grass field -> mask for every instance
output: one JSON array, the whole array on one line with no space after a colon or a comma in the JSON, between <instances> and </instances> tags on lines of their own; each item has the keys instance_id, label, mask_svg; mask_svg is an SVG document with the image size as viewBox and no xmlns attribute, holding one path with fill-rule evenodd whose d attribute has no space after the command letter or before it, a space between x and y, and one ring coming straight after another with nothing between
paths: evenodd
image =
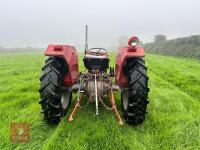
<instances>
[{"instance_id":1,"label":"grass field","mask_svg":"<svg viewBox=\"0 0 200 150\"><path fill-rule=\"evenodd\" d=\"M150 103L148 107L148 114L145 122L141 125L134 127L126 124L123 128L119 126L113 112L110 112L101 107L99 116L95 117L95 109L93 105L89 107L81 109L76 114L74 122L71 125L68 121L69 114L72 110L72 106L74 106L75 101L74 99L66 117L62 119L61 123L57 126L52 126L44 123L43 116L40 112L40 105L38 104L39 96L38 92L39 84L39 77L41 73L41 67L43 66L45 57L41 54L37 53L19 53L17 54L0 54L0 149L65 149L69 150L76 149L80 150L83 149L112 149L159 149L176 149L180 150L185 149L200 149L200 62L196 60L171 57L147 54L146 59L146 63L148 67L149 83L150 91L149 95ZM27 143L10 143L9 135L10 125L13 122L29 122L31 125L31 141ZM120 94L115 93L115 97L121 114ZM114 57L112 54L111 59L111 64L114 65ZM81 70L83 65L80 58Z\"/></svg>"}]
</instances>

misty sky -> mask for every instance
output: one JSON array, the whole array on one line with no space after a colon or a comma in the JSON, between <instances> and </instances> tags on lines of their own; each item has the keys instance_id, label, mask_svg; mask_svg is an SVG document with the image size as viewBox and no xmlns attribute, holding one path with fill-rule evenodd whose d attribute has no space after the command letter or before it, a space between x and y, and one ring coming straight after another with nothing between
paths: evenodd
<instances>
[{"instance_id":1,"label":"misty sky","mask_svg":"<svg viewBox=\"0 0 200 150\"><path fill-rule=\"evenodd\" d=\"M181 36L186 36L196 34L200 34L200 0L70 0L0 0L0 46L7 47L13 47L32 46L45 47L49 44L61 44L84 45L84 28L85 24L89 24L89 47L94 46L100 46L104 47L112 45L118 44L118 38L121 36L137 35L143 42L148 42L153 40L153 36L160 33L165 34L169 39Z\"/></svg>"}]
</instances>

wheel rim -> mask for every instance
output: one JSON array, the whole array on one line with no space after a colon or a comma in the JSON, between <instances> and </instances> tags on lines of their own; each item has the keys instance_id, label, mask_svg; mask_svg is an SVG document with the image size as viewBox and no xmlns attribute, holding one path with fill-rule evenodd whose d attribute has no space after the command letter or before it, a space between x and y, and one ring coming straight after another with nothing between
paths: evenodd
<instances>
[{"instance_id":1,"label":"wheel rim","mask_svg":"<svg viewBox=\"0 0 200 150\"><path fill-rule=\"evenodd\" d=\"M128 90L123 90L122 93L122 97L123 109L126 110L127 110L128 106Z\"/></svg>"},{"instance_id":2,"label":"wheel rim","mask_svg":"<svg viewBox=\"0 0 200 150\"><path fill-rule=\"evenodd\" d=\"M61 94L61 105L64 110L66 110L70 102L71 94L71 92L68 88L67 91L62 91Z\"/></svg>"}]
</instances>

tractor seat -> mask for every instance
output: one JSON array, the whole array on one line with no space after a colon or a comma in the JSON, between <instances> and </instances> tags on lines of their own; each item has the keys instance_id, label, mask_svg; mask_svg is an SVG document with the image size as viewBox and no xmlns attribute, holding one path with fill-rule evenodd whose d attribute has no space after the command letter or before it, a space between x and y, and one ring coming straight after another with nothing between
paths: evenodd
<instances>
[{"instance_id":1,"label":"tractor seat","mask_svg":"<svg viewBox=\"0 0 200 150\"><path fill-rule=\"evenodd\" d=\"M98 70L103 71L103 70L105 71L109 66L109 61L108 57L107 50L106 50L102 48L94 48L87 50L85 55L83 59L85 67L90 70Z\"/></svg>"}]
</instances>

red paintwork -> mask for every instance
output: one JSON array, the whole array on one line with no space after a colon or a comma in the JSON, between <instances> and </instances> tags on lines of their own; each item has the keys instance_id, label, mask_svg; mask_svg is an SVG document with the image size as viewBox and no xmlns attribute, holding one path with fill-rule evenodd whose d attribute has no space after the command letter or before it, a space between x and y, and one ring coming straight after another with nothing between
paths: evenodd
<instances>
[{"instance_id":1,"label":"red paintwork","mask_svg":"<svg viewBox=\"0 0 200 150\"><path fill-rule=\"evenodd\" d=\"M131 46L131 42L137 40L135 41L139 41L138 37L134 36L133 35L130 39L129 37L128 44L129 45Z\"/></svg>"},{"instance_id":2,"label":"red paintwork","mask_svg":"<svg viewBox=\"0 0 200 150\"><path fill-rule=\"evenodd\" d=\"M127 83L127 79L125 75L123 73L123 66L126 59L131 57L135 58L133 57L144 57L144 48L138 45L136 46L130 46L131 41L136 38L138 38L134 36L130 38L128 42L129 45L128 46L124 46L119 48L118 51L116 58L115 75L115 77L116 83L120 86L118 87L122 88L126 87Z\"/></svg>"},{"instance_id":3,"label":"red paintwork","mask_svg":"<svg viewBox=\"0 0 200 150\"><path fill-rule=\"evenodd\" d=\"M64 58L67 64L69 69L67 74L65 76L64 81L64 85L69 86L70 86L75 83L78 76L78 56L75 47L67 45L49 45L45 51L44 54L47 56L56 56Z\"/></svg>"}]
</instances>

